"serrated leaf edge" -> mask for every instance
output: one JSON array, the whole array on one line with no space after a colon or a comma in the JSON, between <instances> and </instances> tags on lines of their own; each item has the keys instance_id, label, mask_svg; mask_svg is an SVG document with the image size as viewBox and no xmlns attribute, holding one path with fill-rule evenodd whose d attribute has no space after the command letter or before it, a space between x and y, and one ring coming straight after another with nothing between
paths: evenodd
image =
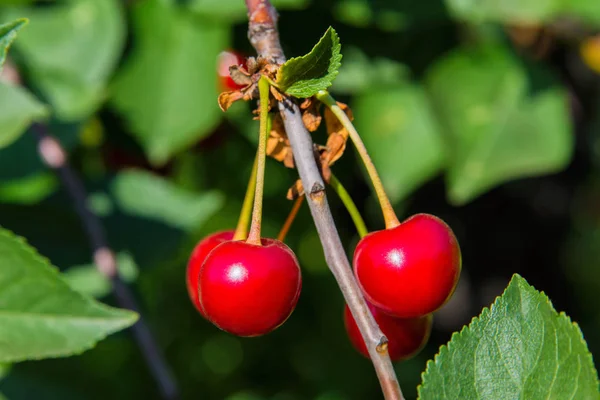
<instances>
[{"instance_id":1,"label":"serrated leaf edge","mask_svg":"<svg viewBox=\"0 0 600 400\"><path fill-rule=\"evenodd\" d=\"M572 325L577 328L579 340L588 351L586 355L588 357L596 378L596 385L600 384L596 367L593 361L593 357L583 336L583 333L577 323L572 321L568 315L564 312L557 312L548 296L542 291L538 290L527 282L520 274L515 273L512 277L502 294L496 297L490 306L483 308L480 314L472 318L470 322L459 331L453 333L447 344L441 345L437 353L433 359L427 361L425 370L421 374L421 381L417 388L418 399L421 399L421 390L423 386L423 382L426 375L435 366L439 366L439 358L451 351L454 345L453 341L455 337L459 337L464 334L468 334L474 325L480 322L481 319L491 313L499 299L504 296L508 289L515 282L520 288L525 284L532 288L541 295L545 299L552 310L557 313L559 318L564 318Z\"/></svg>"},{"instance_id":2,"label":"serrated leaf edge","mask_svg":"<svg viewBox=\"0 0 600 400\"><path fill-rule=\"evenodd\" d=\"M333 38L332 39L334 49L340 45L340 41L339 36L334 28L330 26L319 40L308 53L302 56L295 57L288 59L285 63L281 65L277 73L276 82L277 84L279 81L279 75L282 69L286 67L289 63L303 60L309 57L312 53L327 36L328 34L332 34ZM331 86L333 81L339 73L339 69L341 66L341 61L343 56L340 50L337 50L332 58L335 62L331 65L335 67L334 72L331 72L331 81L326 88ZM282 90L286 93L293 96L299 94L293 91L288 93L288 89L293 85L291 85L287 88Z\"/></svg>"},{"instance_id":3,"label":"serrated leaf edge","mask_svg":"<svg viewBox=\"0 0 600 400\"><path fill-rule=\"evenodd\" d=\"M44 264L50 273L54 274L56 278L65 284L66 288L74 293L84 301L98 308L113 312L117 311L122 314L121 323L116 323L114 327L98 334L91 340L89 345L83 345L69 352L41 352L39 356L21 357L0 357L0 362L15 362L29 360L37 360L45 358L58 357L63 357L81 354L86 351L95 347L97 343L115 332L132 325L139 319L139 315L135 312L128 310L110 307L93 299L87 297L73 289L63 280L57 267L54 266L47 257L45 257L35 250L24 237L20 236L5 228L0 225L0 235L13 240L21 245L21 248L35 260ZM59 316L52 316L49 318L69 318L82 320L87 319L101 322L106 321L111 319L105 318L81 317L66 314Z\"/></svg>"}]
</instances>

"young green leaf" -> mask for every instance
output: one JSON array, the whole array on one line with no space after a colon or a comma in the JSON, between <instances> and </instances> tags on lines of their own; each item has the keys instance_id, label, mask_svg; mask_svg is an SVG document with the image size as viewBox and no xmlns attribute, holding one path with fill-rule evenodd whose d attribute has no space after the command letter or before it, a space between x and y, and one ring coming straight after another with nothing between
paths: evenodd
<instances>
[{"instance_id":1,"label":"young green leaf","mask_svg":"<svg viewBox=\"0 0 600 400\"><path fill-rule=\"evenodd\" d=\"M278 72L276 83L281 90L290 95L301 98L305 98L313 96L320 90L324 90L330 87L337 74L341 64L342 55L340 51L341 47L338 35L334 29L330 27L319 41L309 53L303 56L290 59L281 66Z\"/></svg>"},{"instance_id":2,"label":"young green leaf","mask_svg":"<svg viewBox=\"0 0 600 400\"><path fill-rule=\"evenodd\" d=\"M448 345L442 346L436 358L428 362L419 391L419 399L424 400L476 399L480 400L513 399L600 399L598 376L586 343L578 326L563 313L557 313L546 295L537 291L520 276L515 274L502 296L498 297L490 308L486 309L459 333L455 333Z\"/></svg>"},{"instance_id":3,"label":"young green leaf","mask_svg":"<svg viewBox=\"0 0 600 400\"><path fill-rule=\"evenodd\" d=\"M27 24L27 19L20 19L1 25L0 26L0 72L5 60L8 49L16 37L17 31Z\"/></svg>"},{"instance_id":4,"label":"young green leaf","mask_svg":"<svg viewBox=\"0 0 600 400\"><path fill-rule=\"evenodd\" d=\"M97 109L105 97L106 85L121 55L126 38L125 21L122 4L119 0L78 0L80 1L59 2L51 7L22 7L8 10L9 15L20 16L27 16L32 23L22 33L14 44L23 56L32 84L38 88L53 107L56 114L60 119L75 120L87 117Z\"/></svg>"},{"instance_id":5,"label":"young green leaf","mask_svg":"<svg viewBox=\"0 0 600 400\"><path fill-rule=\"evenodd\" d=\"M220 24L214 24L209 21L199 23L194 17L171 2L147 0L134 4L132 11L135 45L127 62L116 78L112 103L123 115L133 133L142 144L152 163L163 164L175 153L184 149L210 133L222 116L216 101L218 93L217 83L216 62L219 52L226 48L228 28Z\"/></svg>"},{"instance_id":6,"label":"young green leaf","mask_svg":"<svg viewBox=\"0 0 600 400\"><path fill-rule=\"evenodd\" d=\"M567 96L563 88L544 71L537 68L528 71L506 48L484 47L474 51L458 50L444 58L429 71L426 81L432 103L447 134L449 147L452 152L446 176L449 200L455 204L463 204L497 185L513 179L538 175L557 171L565 167L569 161L573 150L573 136Z\"/></svg>"},{"instance_id":7,"label":"young green leaf","mask_svg":"<svg viewBox=\"0 0 600 400\"><path fill-rule=\"evenodd\" d=\"M357 129L370 152L371 157L377 168L388 195L392 201L399 201L440 171L444 164L446 155L442 135L421 86L405 84L382 89L375 89L355 97L353 109Z\"/></svg>"},{"instance_id":8,"label":"young green leaf","mask_svg":"<svg viewBox=\"0 0 600 400\"><path fill-rule=\"evenodd\" d=\"M63 280L56 269L52 266L21 238L4 229L0 228L0 307L0 362L8 362L75 355L93 347L95 343L110 334L132 325L138 317L135 313L106 306L71 289Z\"/></svg>"},{"instance_id":9,"label":"young green leaf","mask_svg":"<svg viewBox=\"0 0 600 400\"><path fill-rule=\"evenodd\" d=\"M185 230L198 228L220 209L223 203L223 196L219 193L214 191L198 194L179 187L165 179L148 172L140 170L128 170L119 174L113 183L112 191L121 210L129 214L160 221L168 225Z\"/></svg>"},{"instance_id":10,"label":"young green leaf","mask_svg":"<svg viewBox=\"0 0 600 400\"><path fill-rule=\"evenodd\" d=\"M3 107L0 107L0 148L6 147L14 142L29 127L32 122L41 120L48 116L48 111L46 106L41 103L31 94L25 89L5 83L0 82L0 103Z\"/></svg>"}]
</instances>

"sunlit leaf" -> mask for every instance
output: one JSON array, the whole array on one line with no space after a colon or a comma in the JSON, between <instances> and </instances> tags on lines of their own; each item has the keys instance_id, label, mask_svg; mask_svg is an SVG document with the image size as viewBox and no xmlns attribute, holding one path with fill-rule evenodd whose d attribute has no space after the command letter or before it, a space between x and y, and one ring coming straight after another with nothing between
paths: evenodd
<instances>
[{"instance_id":1,"label":"sunlit leaf","mask_svg":"<svg viewBox=\"0 0 600 400\"><path fill-rule=\"evenodd\" d=\"M597 372L579 327L564 314L556 312L546 295L537 291L520 276L515 275L503 295L498 298L490 308L486 309L459 333L455 333L448 345L442 346L434 360L429 362L423 376L423 382L419 389L419 400L475 399L481 400L512 399L600 399Z\"/></svg>"}]
</instances>

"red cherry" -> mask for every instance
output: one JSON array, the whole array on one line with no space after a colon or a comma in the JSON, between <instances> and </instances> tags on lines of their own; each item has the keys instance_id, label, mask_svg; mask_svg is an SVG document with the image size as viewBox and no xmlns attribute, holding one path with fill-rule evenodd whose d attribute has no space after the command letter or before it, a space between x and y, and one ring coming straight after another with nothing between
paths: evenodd
<instances>
[{"instance_id":1,"label":"red cherry","mask_svg":"<svg viewBox=\"0 0 600 400\"><path fill-rule=\"evenodd\" d=\"M201 240L196 246L192 252L187 266L186 277L187 288L189 296L194 306L197 308L201 315L205 317L205 314L200 304L198 292L199 286L198 280L201 267L209 253L218 245L226 241L232 240L235 232L231 230L213 233Z\"/></svg>"},{"instance_id":2,"label":"red cherry","mask_svg":"<svg viewBox=\"0 0 600 400\"><path fill-rule=\"evenodd\" d=\"M238 90L244 87L243 85L239 85L231 78L229 68L234 65L241 66L245 66L246 62L245 57L238 53L234 51L228 50L220 53L218 57L217 67L217 71L221 85L227 90Z\"/></svg>"},{"instance_id":3,"label":"red cherry","mask_svg":"<svg viewBox=\"0 0 600 400\"><path fill-rule=\"evenodd\" d=\"M388 349L389 355L392 361L405 360L414 356L422 349L428 340L431 332L432 322L432 315L430 314L421 317L404 319L393 317L385 313L371 304L367 303L369 308L380 328L388 339ZM351 342L357 351L368 358L369 356L367 348L349 308L346 304L344 312L344 321L347 333Z\"/></svg>"},{"instance_id":4,"label":"red cherry","mask_svg":"<svg viewBox=\"0 0 600 400\"><path fill-rule=\"evenodd\" d=\"M353 260L355 275L366 298L374 305L390 315L403 318L417 317L432 313L441 307L451 296L457 284L461 269L461 255L458 243L452 231L440 218L427 214L417 214L394 228L371 233L363 238L356 247Z\"/></svg>"},{"instance_id":5,"label":"red cherry","mask_svg":"<svg viewBox=\"0 0 600 400\"><path fill-rule=\"evenodd\" d=\"M250 244L244 241L228 241L216 246L206 259L200 271L199 280L200 302L208 319L221 329L239 336L256 336L268 333L282 324L290 315L294 309L299 297L302 283L300 270L297 259L291 249L278 240L263 238L261 246Z\"/></svg>"}]
</instances>

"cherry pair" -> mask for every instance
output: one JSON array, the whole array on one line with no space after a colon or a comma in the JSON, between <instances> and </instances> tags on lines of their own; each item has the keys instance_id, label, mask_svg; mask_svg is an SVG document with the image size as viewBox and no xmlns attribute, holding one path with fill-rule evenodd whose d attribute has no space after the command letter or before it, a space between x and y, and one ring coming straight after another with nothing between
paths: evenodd
<instances>
[{"instance_id":1,"label":"cherry pair","mask_svg":"<svg viewBox=\"0 0 600 400\"><path fill-rule=\"evenodd\" d=\"M353 260L355 275L376 321L388 339L388 350L392 360L406 359L417 353L425 344L430 334L432 321L431 313L439 309L451 296L457 284L461 269L461 257L459 245L451 229L439 218L426 214L417 214L400 224L385 230L374 232L364 237L356 247ZM351 341L360 353L368 356L367 350L354 319L346 305L344 317L347 331Z\"/></svg>"},{"instance_id":2,"label":"cherry pair","mask_svg":"<svg viewBox=\"0 0 600 400\"><path fill-rule=\"evenodd\" d=\"M187 287L191 300L202 316L221 329L239 336L256 336L265 334L277 328L290 316L296 305L300 294L302 283L299 264L291 249L278 240L263 238L260 246L241 241L233 241L234 231L224 231L215 233L201 240L192 252L187 269Z\"/></svg>"}]
</instances>

